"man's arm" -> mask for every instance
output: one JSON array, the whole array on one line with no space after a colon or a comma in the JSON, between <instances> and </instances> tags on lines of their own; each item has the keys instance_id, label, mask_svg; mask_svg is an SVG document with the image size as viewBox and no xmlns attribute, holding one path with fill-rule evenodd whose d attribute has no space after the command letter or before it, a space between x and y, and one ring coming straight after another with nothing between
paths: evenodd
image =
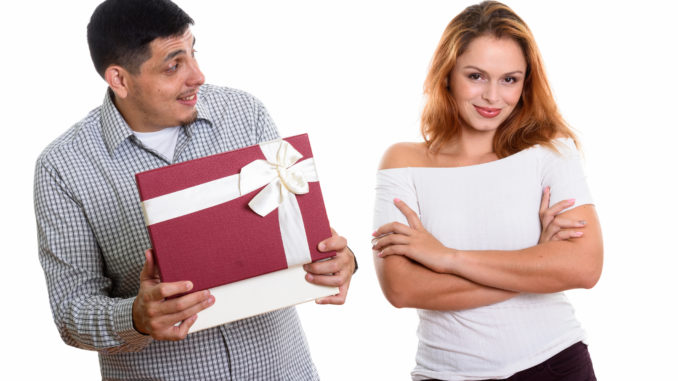
<instances>
[{"instance_id":1,"label":"man's arm","mask_svg":"<svg viewBox=\"0 0 678 381\"><path fill-rule=\"evenodd\" d=\"M190 282L161 283L152 261L150 250L146 254L146 262L140 276L140 288L136 298L114 298L109 296L113 281L104 275L104 260L93 232L79 203L55 171L43 163L39 163L36 169L35 186L35 203L38 231L40 259L44 269L53 313L53 317L63 339L67 344L81 348L111 353L142 350L153 339L163 340L176 340L185 338L199 311L212 305L215 299L206 292L196 292L176 298L172 296L190 291Z\"/></svg>"},{"instance_id":2,"label":"man's arm","mask_svg":"<svg viewBox=\"0 0 678 381\"><path fill-rule=\"evenodd\" d=\"M108 297L113 282L104 275L104 262L94 235L80 204L73 196L56 171L42 160L37 163L35 175L34 194L35 210L38 233L39 255L45 274L53 317L62 338L67 344L81 348L106 352L139 351L149 343L150 337L141 334L134 329L132 318L132 306L135 298L120 299Z\"/></svg>"}]
</instances>

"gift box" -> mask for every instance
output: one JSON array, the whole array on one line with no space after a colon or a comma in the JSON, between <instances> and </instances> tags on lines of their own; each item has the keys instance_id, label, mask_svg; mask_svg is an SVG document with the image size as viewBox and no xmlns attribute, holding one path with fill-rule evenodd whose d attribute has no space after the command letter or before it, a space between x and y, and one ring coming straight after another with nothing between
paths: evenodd
<instances>
[{"instance_id":1,"label":"gift box","mask_svg":"<svg viewBox=\"0 0 678 381\"><path fill-rule=\"evenodd\" d=\"M201 312L191 332L337 293L338 288L313 285L306 281L302 265L334 256L334 252L323 253L317 250L317 243L331 236L330 230L308 136L304 134L138 173L136 179L146 222L154 252L154 258L163 282L190 280L194 286L193 291L209 289L217 300L213 306Z\"/></svg>"}]
</instances>

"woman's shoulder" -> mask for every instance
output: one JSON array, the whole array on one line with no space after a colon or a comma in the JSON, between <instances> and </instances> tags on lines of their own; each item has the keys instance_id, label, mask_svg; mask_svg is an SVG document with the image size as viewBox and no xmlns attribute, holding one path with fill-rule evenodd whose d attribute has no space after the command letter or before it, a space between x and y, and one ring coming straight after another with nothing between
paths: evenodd
<instances>
[{"instance_id":1,"label":"woman's shoulder","mask_svg":"<svg viewBox=\"0 0 678 381\"><path fill-rule=\"evenodd\" d=\"M429 162L428 147L424 142L402 142L391 145L385 152L382 158L379 168L380 170L387 169L428 166Z\"/></svg>"}]
</instances>

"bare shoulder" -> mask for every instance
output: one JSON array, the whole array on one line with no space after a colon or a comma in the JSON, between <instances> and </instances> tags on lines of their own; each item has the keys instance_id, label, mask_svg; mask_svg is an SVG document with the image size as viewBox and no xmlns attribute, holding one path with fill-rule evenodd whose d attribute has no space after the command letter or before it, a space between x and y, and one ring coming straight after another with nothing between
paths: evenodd
<instances>
[{"instance_id":1,"label":"bare shoulder","mask_svg":"<svg viewBox=\"0 0 678 381\"><path fill-rule=\"evenodd\" d=\"M419 167L429 165L427 152L428 150L425 143L401 142L393 145L387 149L382 158L379 169L386 169L412 167Z\"/></svg>"}]
</instances>

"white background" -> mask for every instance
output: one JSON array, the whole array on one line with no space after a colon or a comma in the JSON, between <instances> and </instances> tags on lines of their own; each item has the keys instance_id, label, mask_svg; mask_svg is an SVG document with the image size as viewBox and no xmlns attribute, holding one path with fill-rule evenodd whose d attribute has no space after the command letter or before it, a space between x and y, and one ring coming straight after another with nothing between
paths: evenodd
<instances>
[{"instance_id":1,"label":"white background","mask_svg":"<svg viewBox=\"0 0 678 381\"><path fill-rule=\"evenodd\" d=\"M416 318L414 310L392 308L382 296L374 273L370 243L374 174L383 150L395 141L419 141L418 125L423 81L432 53L446 24L470 2L452 1L218 1L182 1L178 2L196 21L197 53L208 82L247 90L263 101L284 136L308 132L312 141L331 224L347 239L361 262L345 307L306 305L299 308L315 362L323 380L407 380L414 365ZM583 1L535 2L515 0L508 3L529 24L537 39L562 113L579 134L586 159L586 169L604 232L606 258L603 276L594 290L568 292L589 335L590 351L600 380L668 379L675 376L676 311L676 169L678 65L675 56L675 9L668 9L670 1ZM33 164L43 148L102 101L106 86L91 66L85 35L86 24L98 1L38 1L0 4L2 45L0 106L2 123L0 235L5 259L0 270L4 295L1 314L3 379L90 380L100 378L96 353L68 347L61 341L51 318L43 273L38 260L32 198Z\"/></svg>"}]
</instances>

